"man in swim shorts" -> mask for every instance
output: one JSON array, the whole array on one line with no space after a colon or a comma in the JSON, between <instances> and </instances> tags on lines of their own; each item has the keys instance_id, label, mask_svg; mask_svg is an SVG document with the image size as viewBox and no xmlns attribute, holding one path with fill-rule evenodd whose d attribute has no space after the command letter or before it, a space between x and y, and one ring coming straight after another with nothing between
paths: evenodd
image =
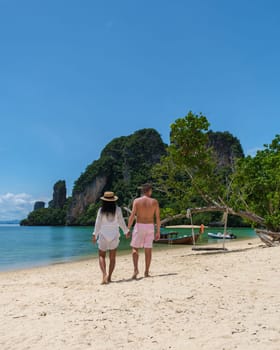
<instances>
[{"instance_id":1,"label":"man in swim shorts","mask_svg":"<svg viewBox=\"0 0 280 350\"><path fill-rule=\"evenodd\" d=\"M145 248L145 277L149 277L149 270L151 262L153 241L154 239L157 240L160 238L160 211L158 201L155 199L151 198L152 194L152 186L149 184L144 184L142 187L142 196L134 200L132 212L129 218L128 223L128 229L130 229L136 217L136 223L132 235L131 245L132 249L132 253L134 268L133 279L136 279L139 272L138 268L139 252L138 253L139 248ZM155 219L156 221L156 235L155 232Z\"/></svg>"}]
</instances>

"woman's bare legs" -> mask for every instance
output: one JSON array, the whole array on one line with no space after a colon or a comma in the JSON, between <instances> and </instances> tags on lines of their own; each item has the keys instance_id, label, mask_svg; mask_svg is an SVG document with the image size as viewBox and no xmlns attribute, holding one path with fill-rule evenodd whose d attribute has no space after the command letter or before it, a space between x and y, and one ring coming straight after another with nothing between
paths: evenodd
<instances>
[{"instance_id":1,"label":"woman's bare legs","mask_svg":"<svg viewBox=\"0 0 280 350\"><path fill-rule=\"evenodd\" d=\"M106 271L106 252L99 250L99 262L100 268L102 272L103 275L102 284L107 284L108 282L108 277Z\"/></svg>"},{"instance_id":2,"label":"woman's bare legs","mask_svg":"<svg viewBox=\"0 0 280 350\"><path fill-rule=\"evenodd\" d=\"M111 277L115 267L116 259L116 251L117 251L115 248L114 250L110 250L109 253L109 259L110 259L109 263L109 267L108 282L111 282Z\"/></svg>"}]
</instances>

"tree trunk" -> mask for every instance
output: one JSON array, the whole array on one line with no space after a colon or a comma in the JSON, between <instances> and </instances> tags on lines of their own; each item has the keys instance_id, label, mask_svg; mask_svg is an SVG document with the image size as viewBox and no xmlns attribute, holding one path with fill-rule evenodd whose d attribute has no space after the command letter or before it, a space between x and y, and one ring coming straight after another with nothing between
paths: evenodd
<instances>
[{"instance_id":1,"label":"tree trunk","mask_svg":"<svg viewBox=\"0 0 280 350\"><path fill-rule=\"evenodd\" d=\"M222 212L226 213L227 212L228 214L242 217L242 218L258 224L260 225L264 225L264 219L254 213L247 211L236 211L229 207L224 206L220 206L216 205L218 206L199 207L195 208L190 208L191 215L192 214L207 212ZM173 216L165 218L161 221L161 225L165 226L164 225L169 222L176 219L186 218L188 216L185 214L178 214ZM131 213L130 209L126 207L123 208L129 213Z\"/></svg>"},{"instance_id":2,"label":"tree trunk","mask_svg":"<svg viewBox=\"0 0 280 350\"><path fill-rule=\"evenodd\" d=\"M280 233L278 232L269 231L269 230L256 229L257 234L265 234L271 237L274 241L279 241L280 243Z\"/></svg>"},{"instance_id":3,"label":"tree trunk","mask_svg":"<svg viewBox=\"0 0 280 350\"><path fill-rule=\"evenodd\" d=\"M186 218L186 214L178 214L171 217L168 217L162 220L161 221L161 225L163 225L163 226L170 221L177 219Z\"/></svg>"},{"instance_id":4,"label":"tree trunk","mask_svg":"<svg viewBox=\"0 0 280 350\"><path fill-rule=\"evenodd\" d=\"M231 208L224 206L209 206L211 207L192 208L190 209L192 214L206 212L216 212L214 211L226 212L231 215L239 216L252 222L254 222L261 225L264 225L264 219L254 213L247 211L236 211Z\"/></svg>"},{"instance_id":5,"label":"tree trunk","mask_svg":"<svg viewBox=\"0 0 280 350\"><path fill-rule=\"evenodd\" d=\"M224 206L207 206L209 207L204 207L190 208L191 213L193 214L207 212L228 212L228 214L242 217L243 218L261 225L264 225L264 219L261 217L251 212L245 211L236 211L231 208ZM166 218L162 220L161 219L161 224L164 225L170 221L177 219L186 217L186 214L178 214L171 217Z\"/></svg>"}]
</instances>

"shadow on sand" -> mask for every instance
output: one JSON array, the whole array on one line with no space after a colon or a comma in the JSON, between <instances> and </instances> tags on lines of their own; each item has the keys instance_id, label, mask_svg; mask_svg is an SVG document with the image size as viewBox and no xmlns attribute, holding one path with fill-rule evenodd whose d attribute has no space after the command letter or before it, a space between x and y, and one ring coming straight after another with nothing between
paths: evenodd
<instances>
[{"instance_id":1,"label":"shadow on sand","mask_svg":"<svg viewBox=\"0 0 280 350\"><path fill-rule=\"evenodd\" d=\"M223 254L238 253L247 251L255 249L264 248L264 246L262 245L257 245L259 246L255 246L246 248L235 249L227 250L215 250L214 247L212 251L207 251L207 248L204 252L203 249L199 250L198 251L188 255L183 255L182 257L186 256L190 256L209 255L214 255Z\"/></svg>"},{"instance_id":2,"label":"shadow on sand","mask_svg":"<svg viewBox=\"0 0 280 350\"><path fill-rule=\"evenodd\" d=\"M164 277L178 275L178 273L164 273L162 274L154 275L147 277L141 277L135 278L137 279L132 278L117 280L110 282L111 283L123 283L127 282L140 281L144 279L151 279L159 277Z\"/></svg>"}]
</instances>

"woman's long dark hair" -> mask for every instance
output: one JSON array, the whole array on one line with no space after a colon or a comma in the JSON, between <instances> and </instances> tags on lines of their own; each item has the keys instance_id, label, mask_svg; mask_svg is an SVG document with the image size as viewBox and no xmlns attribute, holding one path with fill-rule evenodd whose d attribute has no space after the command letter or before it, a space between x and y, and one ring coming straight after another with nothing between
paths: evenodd
<instances>
[{"instance_id":1,"label":"woman's long dark hair","mask_svg":"<svg viewBox=\"0 0 280 350\"><path fill-rule=\"evenodd\" d=\"M116 202L114 201L115 202L106 201L102 201L101 213L106 215L107 216L111 215L114 216L116 212Z\"/></svg>"}]
</instances>

